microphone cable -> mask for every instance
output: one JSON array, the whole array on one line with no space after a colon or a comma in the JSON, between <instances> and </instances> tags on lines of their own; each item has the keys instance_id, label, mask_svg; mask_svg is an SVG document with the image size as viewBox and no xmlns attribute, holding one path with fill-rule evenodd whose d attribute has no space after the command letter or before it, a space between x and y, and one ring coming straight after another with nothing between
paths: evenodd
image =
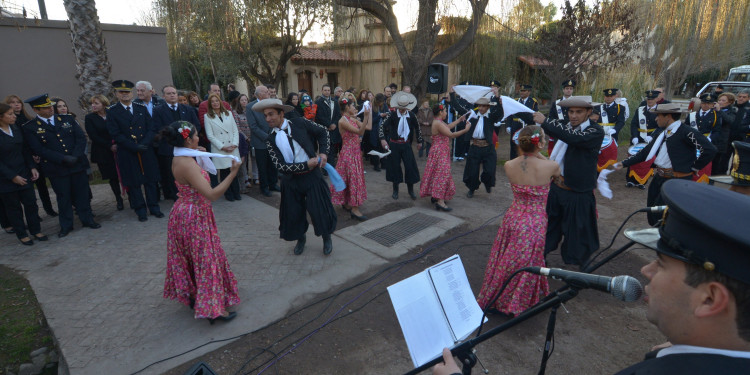
<instances>
[{"instance_id":1,"label":"microphone cable","mask_svg":"<svg viewBox=\"0 0 750 375\"><path fill-rule=\"evenodd\" d=\"M617 236L623 228L628 221L635 215L639 213L644 212L639 209L628 216L614 233L610 242L608 246L595 252L593 256L589 257L589 260L585 264L581 266L581 270L586 270L591 263L593 262L606 251L612 247L615 241Z\"/></svg>"}]
</instances>

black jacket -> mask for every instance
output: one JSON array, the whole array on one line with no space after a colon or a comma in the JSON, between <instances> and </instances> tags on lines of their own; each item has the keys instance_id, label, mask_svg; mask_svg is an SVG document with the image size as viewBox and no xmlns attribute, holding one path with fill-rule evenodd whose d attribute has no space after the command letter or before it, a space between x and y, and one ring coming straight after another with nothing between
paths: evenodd
<instances>
[{"instance_id":1,"label":"black jacket","mask_svg":"<svg viewBox=\"0 0 750 375\"><path fill-rule=\"evenodd\" d=\"M607 113L608 123L606 126L613 126L616 132L613 136L616 141L619 135L620 130L624 127L625 119L625 107L613 102L611 106L607 107L606 103L593 108L593 113L599 114L600 118L598 122L600 125L604 126L606 125L602 123L601 112L603 105Z\"/></svg>"},{"instance_id":2,"label":"black jacket","mask_svg":"<svg viewBox=\"0 0 750 375\"><path fill-rule=\"evenodd\" d=\"M310 159L316 155L315 151L316 147L323 154L330 154L330 144L329 133L323 126L308 120L303 117L299 117L288 120L291 130L291 136L293 140L299 143ZM284 158L279 148L276 144L276 135L272 130L266 141L270 159L280 173L285 174L291 174L305 172L310 170L308 166L307 162L293 163L287 163Z\"/></svg>"},{"instance_id":3,"label":"black jacket","mask_svg":"<svg viewBox=\"0 0 750 375\"><path fill-rule=\"evenodd\" d=\"M171 107L165 102L165 104L155 107L153 111L153 117L154 127L157 134L165 127L176 121L187 121L194 125L200 134L201 126L195 111L189 106L177 103L177 111L172 111ZM173 146L168 145L167 141L163 139L158 142L158 154L164 156L169 156L173 155Z\"/></svg>"},{"instance_id":4,"label":"black jacket","mask_svg":"<svg viewBox=\"0 0 750 375\"><path fill-rule=\"evenodd\" d=\"M20 127L11 123L10 128L12 133L12 137L0 130L0 193L16 191L31 188L34 186L31 182L31 169L36 167L32 157L30 148L24 140L24 135ZM24 186L17 185L11 180L17 176L20 176L26 179L29 183Z\"/></svg>"},{"instance_id":5,"label":"black jacket","mask_svg":"<svg viewBox=\"0 0 750 375\"><path fill-rule=\"evenodd\" d=\"M645 136L652 136L653 139L652 133L658 128L658 124L656 122L656 113L648 111L648 108L645 104L644 106L640 106L634 114L631 121L630 134L631 139L634 138L638 138L639 142L645 142ZM645 113L645 117L647 132L645 133L641 133L640 130L641 113Z\"/></svg>"},{"instance_id":6,"label":"black jacket","mask_svg":"<svg viewBox=\"0 0 750 375\"><path fill-rule=\"evenodd\" d=\"M400 119L397 114L398 109L389 111L388 115L384 118L379 129L378 138L381 140L397 139L401 137L398 134L398 127ZM409 112L409 116L407 120L409 127L408 143L412 143L416 136L417 143L422 143L423 141L420 127L416 116L411 112ZM387 134L389 138L385 138Z\"/></svg>"},{"instance_id":7,"label":"black jacket","mask_svg":"<svg viewBox=\"0 0 750 375\"><path fill-rule=\"evenodd\" d=\"M547 119L541 126L548 135L568 144L564 159L564 177L565 185L575 192L592 192L596 187L596 181L598 176L597 167L599 152L605 134L601 125L590 122L584 131L579 127L574 128L564 121Z\"/></svg>"},{"instance_id":8,"label":"black jacket","mask_svg":"<svg viewBox=\"0 0 750 375\"><path fill-rule=\"evenodd\" d=\"M672 165L672 170L683 173L689 173L700 170L708 164L713 158L716 152L716 147L704 136L695 129L686 124L682 123L671 137L666 138L667 152ZM658 137L665 129L659 128L652 133L652 141L640 151L622 162L623 167L628 167L647 160L645 160ZM696 151L700 151L700 157L696 157Z\"/></svg>"},{"instance_id":9,"label":"black jacket","mask_svg":"<svg viewBox=\"0 0 750 375\"><path fill-rule=\"evenodd\" d=\"M641 362L616 373L616 375L636 375L659 374L682 374L687 375L710 374L735 375L746 374L750 365L750 359L711 354L671 354L662 357L647 359Z\"/></svg>"},{"instance_id":10,"label":"black jacket","mask_svg":"<svg viewBox=\"0 0 750 375\"><path fill-rule=\"evenodd\" d=\"M90 166L85 153L86 137L82 129L71 115L54 115L54 126L51 126L37 117L27 122L23 127L25 137L34 154L38 155L41 159L40 165L46 177L59 177L86 170ZM62 163L65 155L74 156L78 159L73 166L67 166Z\"/></svg>"},{"instance_id":11,"label":"black jacket","mask_svg":"<svg viewBox=\"0 0 750 375\"><path fill-rule=\"evenodd\" d=\"M332 96L329 98L331 102L331 106L327 105L325 98L321 96L316 100L317 110L315 118L315 122L321 125L327 130L331 124L336 124L336 129L330 132L330 140L332 144L341 143L342 141L338 126L338 122L341 117L340 109L337 100Z\"/></svg>"}]
</instances>

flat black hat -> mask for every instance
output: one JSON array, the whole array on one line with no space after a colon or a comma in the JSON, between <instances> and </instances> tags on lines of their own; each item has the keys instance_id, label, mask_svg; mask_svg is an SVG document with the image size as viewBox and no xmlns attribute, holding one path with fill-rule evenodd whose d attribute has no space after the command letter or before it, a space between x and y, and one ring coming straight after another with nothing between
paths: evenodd
<instances>
[{"instance_id":1,"label":"flat black hat","mask_svg":"<svg viewBox=\"0 0 750 375\"><path fill-rule=\"evenodd\" d=\"M490 82L490 86L494 86L501 87L502 85L500 81L498 80L491 80Z\"/></svg>"},{"instance_id":2,"label":"flat black hat","mask_svg":"<svg viewBox=\"0 0 750 375\"><path fill-rule=\"evenodd\" d=\"M604 89L603 91L605 96L612 96L616 95L616 94L618 90L617 88L610 88L608 89Z\"/></svg>"},{"instance_id":3,"label":"flat black hat","mask_svg":"<svg viewBox=\"0 0 750 375\"><path fill-rule=\"evenodd\" d=\"M113 88L117 91L132 91L132 90L135 86L136 85L132 82L127 80L117 80L112 82L112 84Z\"/></svg>"},{"instance_id":4,"label":"flat black hat","mask_svg":"<svg viewBox=\"0 0 750 375\"><path fill-rule=\"evenodd\" d=\"M49 100L49 96L46 92L45 94L38 95L27 99L23 102L30 104L32 107L37 108L52 107L55 103Z\"/></svg>"},{"instance_id":5,"label":"flat black hat","mask_svg":"<svg viewBox=\"0 0 750 375\"><path fill-rule=\"evenodd\" d=\"M635 241L650 247L663 254L682 261L700 266L709 271L714 271L750 285L750 235L745 218L750 210L750 197L721 188L691 181L674 179L668 181L662 186L661 195L667 206L659 232L660 238L656 243Z\"/></svg>"},{"instance_id":6,"label":"flat black hat","mask_svg":"<svg viewBox=\"0 0 750 375\"><path fill-rule=\"evenodd\" d=\"M661 93L660 91L654 90L649 90L645 92L646 98L650 100L656 99Z\"/></svg>"},{"instance_id":7,"label":"flat black hat","mask_svg":"<svg viewBox=\"0 0 750 375\"><path fill-rule=\"evenodd\" d=\"M520 86L521 90L531 90L533 88L532 85L528 84L523 84Z\"/></svg>"},{"instance_id":8,"label":"flat black hat","mask_svg":"<svg viewBox=\"0 0 750 375\"><path fill-rule=\"evenodd\" d=\"M701 102L706 103L713 103L717 101L716 95L715 95L711 93L704 93L700 96Z\"/></svg>"},{"instance_id":9,"label":"flat black hat","mask_svg":"<svg viewBox=\"0 0 750 375\"><path fill-rule=\"evenodd\" d=\"M569 86L574 87L576 87L576 81L574 80L566 80L562 82L562 87L564 88Z\"/></svg>"}]
</instances>

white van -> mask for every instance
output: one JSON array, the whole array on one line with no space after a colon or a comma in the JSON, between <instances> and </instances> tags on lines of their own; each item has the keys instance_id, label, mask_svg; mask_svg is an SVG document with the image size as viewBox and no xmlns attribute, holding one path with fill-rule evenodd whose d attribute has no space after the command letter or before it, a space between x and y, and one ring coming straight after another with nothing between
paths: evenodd
<instances>
[{"instance_id":1,"label":"white van","mask_svg":"<svg viewBox=\"0 0 750 375\"><path fill-rule=\"evenodd\" d=\"M736 67L730 69L729 74L726 81L731 81L750 82L750 65L745 65Z\"/></svg>"}]
</instances>

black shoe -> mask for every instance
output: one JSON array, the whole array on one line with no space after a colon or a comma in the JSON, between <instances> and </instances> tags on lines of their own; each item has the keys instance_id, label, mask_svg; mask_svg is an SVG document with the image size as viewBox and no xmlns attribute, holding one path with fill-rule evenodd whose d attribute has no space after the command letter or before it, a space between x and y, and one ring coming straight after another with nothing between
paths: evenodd
<instances>
[{"instance_id":1,"label":"black shoe","mask_svg":"<svg viewBox=\"0 0 750 375\"><path fill-rule=\"evenodd\" d=\"M69 228L65 229L61 229L59 233L58 232L58 237L61 238L62 238L68 235L72 230L72 228Z\"/></svg>"},{"instance_id":2,"label":"black shoe","mask_svg":"<svg viewBox=\"0 0 750 375\"><path fill-rule=\"evenodd\" d=\"M485 185L485 188L487 193L491 193L492 189L492 187L487 185Z\"/></svg>"},{"instance_id":3,"label":"black shoe","mask_svg":"<svg viewBox=\"0 0 750 375\"><path fill-rule=\"evenodd\" d=\"M143 215L144 216L140 216L139 214L138 221L143 222L144 222L148 220L147 216Z\"/></svg>"},{"instance_id":4,"label":"black shoe","mask_svg":"<svg viewBox=\"0 0 750 375\"><path fill-rule=\"evenodd\" d=\"M626 187L631 188L629 187L633 187L636 185L632 182L628 181L626 184Z\"/></svg>"},{"instance_id":5,"label":"black shoe","mask_svg":"<svg viewBox=\"0 0 750 375\"><path fill-rule=\"evenodd\" d=\"M232 196L225 196L225 198L226 200L231 202L235 201L234 197Z\"/></svg>"},{"instance_id":6,"label":"black shoe","mask_svg":"<svg viewBox=\"0 0 750 375\"><path fill-rule=\"evenodd\" d=\"M643 190L647 189L646 188L646 186L642 184L637 184L639 185L636 185L638 189Z\"/></svg>"},{"instance_id":7,"label":"black shoe","mask_svg":"<svg viewBox=\"0 0 750 375\"><path fill-rule=\"evenodd\" d=\"M209 324L213 325L215 321L229 321L233 319L237 316L237 312L229 312L227 316L221 315L215 318L208 318Z\"/></svg>"},{"instance_id":8,"label":"black shoe","mask_svg":"<svg viewBox=\"0 0 750 375\"><path fill-rule=\"evenodd\" d=\"M97 229L101 227L101 225L96 222L92 220L91 222L82 225L85 227L87 227L93 229Z\"/></svg>"},{"instance_id":9,"label":"black shoe","mask_svg":"<svg viewBox=\"0 0 750 375\"><path fill-rule=\"evenodd\" d=\"M452 211L452 208L447 206L442 206L437 203L435 203L435 208L440 211L444 211L447 212Z\"/></svg>"},{"instance_id":10,"label":"black shoe","mask_svg":"<svg viewBox=\"0 0 750 375\"><path fill-rule=\"evenodd\" d=\"M157 218L163 218L165 215L161 212L160 211L155 213L152 212L151 215L156 217Z\"/></svg>"},{"instance_id":11,"label":"black shoe","mask_svg":"<svg viewBox=\"0 0 750 375\"><path fill-rule=\"evenodd\" d=\"M306 241L306 237L303 236L303 237L298 240L297 243L294 248L294 253L295 255L299 255L303 253Z\"/></svg>"},{"instance_id":12,"label":"black shoe","mask_svg":"<svg viewBox=\"0 0 750 375\"><path fill-rule=\"evenodd\" d=\"M437 203L438 200L432 197L430 199L433 204Z\"/></svg>"},{"instance_id":13,"label":"black shoe","mask_svg":"<svg viewBox=\"0 0 750 375\"><path fill-rule=\"evenodd\" d=\"M408 195L410 196L412 200L416 200L417 198L417 197L413 190L409 191L408 190Z\"/></svg>"},{"instance_id":14,"label":"black shoe","mask_svg":"<svg viewBox=\"0 0 750 375\"><path fill-rule=\"evenodd\" d=\"M469 198L472 198L474 194L474 190L471 190L471 189L467 192L466 196Z\"/></svg>"},{"instance_id":15,"label":"black shoe","mask_svg":"<svg viewBox=\"0 0 750 375\"><path fill-rule=\"evenodd\" d=\"M358 216L352 212L351 211L351 215L350 213L352 219L355 219L360 221L364 221L368 219L365 215Z\"/></svg>"},{"instance_id":16,"label":"black shoe","mask_svg":"<svg viewBox=\"0 0 750 375\"><path fill-rule=\"evenodd\" d=\"M33 240L30 237L26 236L28 237L23 237L29 239L25 241L23 239L19 239L19 240L22 244L26 246L30 246L34 244Z\"/></svg>"},{"instance_id":17,"label":"black shoe","mask_svg":"<svg viewBox=\"0 0 750 375\"><path fill-rule=\"evenodd\" d=\"M342 209L343 209L347 212L351 212L352 210L351 206L350 208L348 208L344 205L342 205Z\"/></svg>"},{"instance_id":18,"label":"black shoe","mask_svg":"<svg viewBox=\"0 0 750 375\"><path fill-rule=\"evenodd\" d=\"M264 196L269 197L273 196L272 195L272 194L268 189L264 189L262 190L261 191L261 192Z\"/></svg>"},{"instance_id":19,"label":"black shoe","mask_svg":"<svg viewBox=\"0 0 750 375\"><path fill-rule=\"evenodd\" d=\"M15 230L11 227L7 227L9 228L4 228L2 229L6 232L4 233L10 234L14 234L15 232Z\"/></svg>"},{"instance_id":20,"label":"black shoe","mask_svg":"<svg viewBox=\"0 0 750 375\"><path fill-rule=\"evenodd\" d=\"M274 185L269 187L269 190L272 191L281 192L280 187L276 184Z\"/></svg>"},{"instance_id":21,"label":"black shoe","mask_svg":"<svg viewBox=\"0 0 750 375\"><path fill-rule=\"evenodd\" d=\"M45 212L46 212L48 216L54 217L58 216L58 213L56 212L52 209L48 210L45 210Z\"/></svg>"},{"instance_id":22,"label":"black shoe","mask_svg":"<svg viewBox=\"0 0 750 375\"><path fill-rule=\"evenodd\" d=\"M39 241L47 241L49 237L41 233L38 233L34 235L34 239L38 240Z\"/></svg>"},{"instance_id":23,"label":"black shoe","mask_svg":"<svg viewBox=\"0 0 750 375\"><path fill-rule=\"evenodd\" d=\"M122 211L124 209L124 205L123 201L121 197L116 197L116 208L118 211Z\"/></svg>"},{"instance_id":24,"label":"black shoe","mask_svg":"<svg viewBox=\"0 0 750 375\"><path fill-rule=\"evenodd\" d=\"M381 168L376 166L375 168L374 166L374 171L379 172L381 171Z\"/></svg>"},{"instance_id":25,"label":"black shoe","mask_svg":"<svg viewBox=\"0 0 750 375\"><path fill-rule=\"evenodd\" d=\"M393 191L392 198L395 200L397 200L399 196L398 193L399 195L398 191Z\"/></svg>"},{"instance_id":26,"label":"black shoe","mask_svg":"<svg viewBox=\"0 0 750 375\"><path fill-rule=\"evenodd\" d=\"M195 301L196 303L195 298L191 297L189 299L189 306L191 310L194 310L195 303Z\"/></svg>"},{"instance_id":27,"label":"black shoe","mask_svg":"<svg viewBox=\"0 0 750 375\"><path fill-rule=\"evenodd\" d=\"M235 200L237 201L242 200L242 199L240 194L236 194L234 197Z\"/></svg>"},{"instance_id":28,"label":"black shoe","mask_svg":"<svg viewBox=\"0 0 750 375\"><path fill-rule=\"evenodd\" d=\"M332 240L330 236L330 235L323 237L323 246L324 244L323 253L324 255L328 255L331 254L332 250Z\"/></svg>"}]
</instances>

